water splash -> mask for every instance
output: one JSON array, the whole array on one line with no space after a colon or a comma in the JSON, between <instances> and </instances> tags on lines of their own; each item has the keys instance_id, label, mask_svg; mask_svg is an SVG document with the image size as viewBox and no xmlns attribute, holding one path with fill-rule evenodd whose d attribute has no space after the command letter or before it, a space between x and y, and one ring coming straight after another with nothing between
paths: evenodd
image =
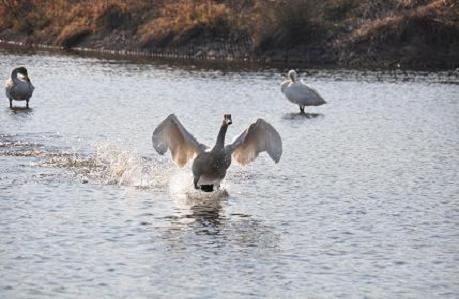
<instances>
[{"instance_id":1,"label":"water splash","mask_svg":"<svg viewBox=\"0 0 459 299\"><path fill-rule=\"evenodd\" d=\"M97 144L92 151L88 154L65 147L50 146L40 140L40 142L36 142L10 135L0 135L0 156L7 156L25 158L29 158L31 166L62 169L69 170L73 173L74 179L83 183L118 185L150 189L157 189L164 190L167 186L169 174L173 168L165 163L143 156L136 152L122 149L117 145L106 143Z\"/></svg>"},{"instance_id":2,"label":"water splash","mask_svg":"<svg viewBox=\"0 0 459 299\"><path fill-rule=\"evenodd\" d=\"M88 182L98 184L118 185L150 189L164 189L167 185L169 169L166 165L143 156L136 152L121 149L119 146L107 143L96 144L94 154L87 156L83 156L78 154L70 155L62 155L50 158L40 165L54 167L71 168L78 176L82 182Z\"/></svg>"},{"instance_id":3,"label":"water splash","mask_svg":"<svg viewBox=\"0 0 459 299\"><path fill-rule=\"evenodd\" d=\"M38 167L64 169L70 171L74 180L84 183L126 186L147 189L156 189L162 191L168 190L171 197L181 200L185 200L187 206L208 201L217 200L229 196L224 185L217 191L208 193L194 189L192 176L190 168L178 169L165 159L161 159L156 156L146 157L135 151L123 149L118 145L107 142L96 144L89 154L80 150L76 150L61 146L50 146L43 140L37 142L9 135L0 135L0 156L12 156L24 158L31 158L30 165Z\"/></svg>"},{"instance_id":4,"label":"water splash","mask_svg":"<svg viewBox=\"0 0 459 299\"><path fill-rule=\"evenodd\" d=\"M189 169L182 169L178 170L175 170L170 177L169 184L169 192L170 196L176 200L179 204L182 203L186 207L197 205L206 204L210 204L224 198L228 197L227 187L225 182L223 181L219 189L213 192L204 192L200 190L196 190L193 185L193 177Z\"/></svg>"},{"instance_id":5,"label":"water splash","mask_svg":"<svg viewBox=\"0 0 459 299\"><path fill-rule=\"evenodd\" d=\"M91 172L91 176L102 179L105 184L114 184L144 188L157 188L162 189L166 187L169 170L166 165L140 155L138 153L126 150L122 150L117 146L110 144L98 144L96 148L94 159L96 165L100 166L97 172Z\"/></svg>"}]
</instances>

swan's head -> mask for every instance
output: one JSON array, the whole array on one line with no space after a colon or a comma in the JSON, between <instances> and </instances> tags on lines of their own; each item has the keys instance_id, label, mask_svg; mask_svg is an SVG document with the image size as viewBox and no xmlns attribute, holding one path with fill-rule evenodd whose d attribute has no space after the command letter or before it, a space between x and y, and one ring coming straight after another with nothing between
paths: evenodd
<instances>
[{"instance_id":1,"label":"swan's head","mask_svg":"<svg viewBox=\"0 0 459 299\"><path fill-rule=\"evenodd\" d=\"M297 75L296 71L292 69L292 71L291 69L288 73L288 77L293 83L296 79Z\"/></svg>"},{"instance_id":2,"label":"swan's head","mask_svg":"<svg viewBox=\"0 0 459 299\"><path fill-rule=\"evenodd\" d=\"M23 75L25 80L30 81L29 77L28 76L28 72L26 68L24 67L19 67L15 70L17 70L17 72Z\"/></svg>"},{"instance_id":3,"label":"swan's head","mask_svg":"<svg viewBox=\"0 0 459 299\"><path fill-rule=\"evenodd\" d=\"M231 114L224 114L224 124L229 125L233 124L232 123Z\"/></svg>"}]
</instances>

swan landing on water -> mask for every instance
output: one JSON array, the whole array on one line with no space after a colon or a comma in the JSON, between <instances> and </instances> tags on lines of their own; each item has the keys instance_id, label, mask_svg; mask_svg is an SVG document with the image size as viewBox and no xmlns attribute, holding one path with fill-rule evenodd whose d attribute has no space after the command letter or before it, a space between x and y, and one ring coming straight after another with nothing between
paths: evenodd
<instances>
[{"instance_id":1,"label":"swan landing on water","mask_svg":"<svg viewBox=\"0 0 459 299\"><path fill-rule=\"evenodd\" d=\"M288 80L281 83L281 90L285 95L289 101L300 106L300 112L304 114L304 106L319 106L327 103L326 102L315 89L308 87L302 80L300 81L297 80L297 74L295 70L290 70L288 73Z\"/></svg>"},{"instance_id":2,"label":"swan landing on water","mask_svg":"<svg viewBox=\"0 0 459 299\"><path fill-rule=\"evenodd\" d=\"M219 188L221 180L226 176L226 172L231 164L232 158L241 165L245 165L255 160L259 153L266 151L276 164L279 162L282 152L282 142L279 133L268 123L262 119L258 119L255 123L251 124L232 144L225 145L225 137L228 127L232 123L231 114L225 114L224 119L218 134L215 146L208 152L206 146L198 142L194 136L189 133L174 114L171 114L154 130L152 138L153 146L158 153L164 155L170 149L172 159L179 167L183 167L189 160L196 156L193 162L192 169L194 180L194 188L207 192L211 192Z\"/></svg>"},{"instance_id":3,"label":"swan landing on water","mask_svg":"<svg viewBox=\"0 0 459 299\"><path fill-rule=\"evenodd\" d=\"M5 82L5 91L6 95L9 100L10 104L10 108L14 108L12 104L13 100L18 101L26 101L26 108L29 108L29 101L31 97L34 90L34 87L31 82L28 76L28 70L24 67L18 67L13 70L11 74L11 78ZM23 79L18 78L18 74L22 75Z\"/></svg>"}]
</instances>

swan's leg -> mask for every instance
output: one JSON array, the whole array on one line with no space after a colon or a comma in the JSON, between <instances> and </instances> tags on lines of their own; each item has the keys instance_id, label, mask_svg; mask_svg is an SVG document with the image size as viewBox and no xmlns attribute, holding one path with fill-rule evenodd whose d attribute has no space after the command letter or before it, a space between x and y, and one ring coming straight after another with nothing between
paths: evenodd
<instances>
[{"instance_id":1,"label":"swan's leg","mask_svg":"<svg viewBox=\"0 0 459 299\"><path fill-rule=\"evenodd\" d=\"M302 114L306 113L304 111L304 108L305 106L300 105L300 113Z\"/></svg>"},{"instance_id":2,"label":"swan's leg","mask_svg":"<svg viewBox=\"0 0 459 299\"><path fill-rule=\"evenodd\" d=\"M200 189L198 185L197 184L199 180L200 177L199 176L195 176L194 179L194 185L195 189L199 189L198 190Z\"/></svg>"},{"instance_id":3,"label":"swan's leg","mask_svg":"<svg viewBox=\"0 0 459 299\"><path fill-rule=\"evenodd\" d=\"M10 108L13 108L12 101L13 103L12 99L9 99L10 104Z\"/></svg>"},{"instance_id":4,"label":"swan's leg","mask_svg":"<svg viewBox=\"0 0 459 299\"><path fill-rule=\"evenodd\" d=\"M26 107L28 110L29 106L29 100L26 100Z\"/></svg>"}]
</instances>

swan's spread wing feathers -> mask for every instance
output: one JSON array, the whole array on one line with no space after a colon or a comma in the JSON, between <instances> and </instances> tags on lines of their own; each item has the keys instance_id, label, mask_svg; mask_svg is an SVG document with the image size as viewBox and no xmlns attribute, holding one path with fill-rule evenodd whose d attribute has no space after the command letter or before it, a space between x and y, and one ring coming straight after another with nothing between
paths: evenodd
<instances>
[{"instance_id":1,"label":"swan's spread wing feathers","mask_svg":"<svg viewBox=\"0 0 459 299\"><path fill-rule=\"evenodd\" d=\"M206 146L198 142L194 136L187 131L174 114L171 114L154 130L152 138L153 142L153 146L158 153L162 155L166 153L169 148L171 152L172 159L178 166L182 167L197 154L205 150Z\"/></svg>"},{"instance_id":2,"label":"swan's spread wing feathers","mask_svg":"<svg viewBox=\"0 0 459 299\"><path fill-rule=\"evenodd\" d=\"M321 105L326 103L325 101L315 89L309 87L301 81L299 82L290 83L288 87L286 88L284 93L289 100L294 103L299 105L312 106L316 106Z\"/></svg>"},{"instance_id":3,"label":"swan's spread wing feathers","mask_svg":"<svg viewBox=\"0 0 459 299\"><path fill-rule=\"evenodd\" d=\"M245 165L253 161L261 152L266 151L276 164L279 162L282 152L282 142L279 133L268 123L262 119L258 119L255 123L251 124L249 128L240 135L233 144L229 145L229 149L232 153L232 158L241 165Z\"/></svg>"}]
</instances>

